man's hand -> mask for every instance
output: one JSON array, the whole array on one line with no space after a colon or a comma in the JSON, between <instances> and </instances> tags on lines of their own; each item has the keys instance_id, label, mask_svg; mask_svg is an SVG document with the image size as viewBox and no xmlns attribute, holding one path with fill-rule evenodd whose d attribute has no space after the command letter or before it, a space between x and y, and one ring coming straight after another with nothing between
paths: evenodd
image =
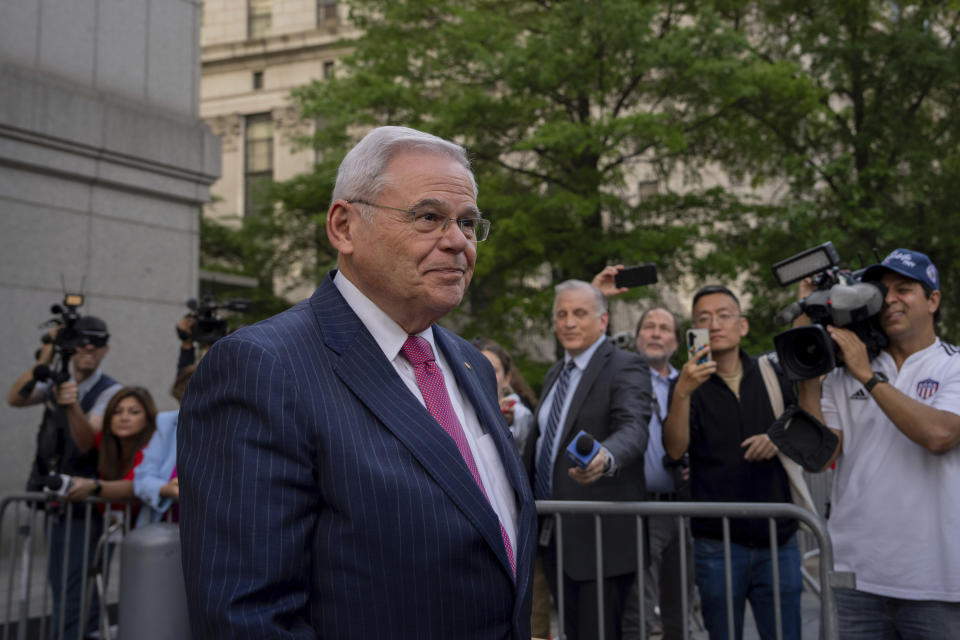
<instances>
[{"instance_id":1,"label":"man's hand","mask_svg":"<svg viewBox=\"0 0 960 640\"><path fill-rule=\"evenodd\" d=\"M798 285L798 300L802 300L818 289L817 288L813 280L812 276L801 279Z\"/></svg>"},{"instance_id":2,"label":"man's hand","mask_svg":"<svg viewBox=\"0 0 960 640\"><path fill-rule=\"evenodd\" d=\"M573 480L582 485L588 485L594 483L603 476L609 457L605 449L601 448L597 454L591 461L586 468L573 467L568 470L568 474Z\"/></svg>"},{"instance_id":3,"label":"man's hand","mask_svg":"<svg viewBox=\"0 0 960 640\"><path fill-rule=\"evenodd\" d=\"M745 447L744 459L748 461L759 461L771 459L777 455L779 450L771 440L767 434L759 434L747 438L741 443L741 447Z\"/></svg>"},{"instance_id":4,"label":"man's hand","mask_svg":"<svg viewBox=\"0 0 960 640\"><path fill-rule=\"evenodd\" d=\"M615 284L615 278L618 272L624 268L624 265L620 264L606 267L594 277L591 283L594 287L601 291L605 298L609 298L626 292L630 289L626 287L617 288Z\"/></svg>"},{"instance_id":5,"label":"man's hand","mask_svg":"<svg viewBox=\"0 0 960 640\"><path fill-rule=\"evenodd\" d=\"M865 345L856 334L849 330L830 325L826 327L831 337L840 349L847 372L862 384L866 382L874 375Z\"/></svg>"},{"instance_id":6,"label":"man's hand","mask_svg":"<svg viewBox=\"0 0 960 640\"><path fill-rule=\"evenodd\" d=\"M696 363L700 358L710 354L710 349L709 345L703 345L698 351L694 352L692 346L690 350L690 359L683 366L677 383L675 393L679 394L683 397L688 397L716 371L718 366L715 360L709 360L700 364Z\"/></svg>"},{"instance_id":7,"label":"man's hand","mask_svg":"<svg viewBox=\"0 0 960 640\"><path fill-rule=\"evenodd\" d=\"M69 380L62 383L57 387L56 396L56 400L58 404L65 407L69 407L75 404L78 399L78 389L76 381L72 380Z\"/></svg>"}]
</instances>

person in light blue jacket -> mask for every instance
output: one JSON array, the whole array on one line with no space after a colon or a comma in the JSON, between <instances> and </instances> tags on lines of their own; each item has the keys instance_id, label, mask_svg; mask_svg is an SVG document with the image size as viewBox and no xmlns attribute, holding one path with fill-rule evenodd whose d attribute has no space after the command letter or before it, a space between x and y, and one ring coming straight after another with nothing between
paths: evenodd
<instances>
[{"instance_id":1,"label":"person in light blue jacket","mask_svg":"<svg viewBox=\"0 0 960 640\"><path fill-rule=\"evenodd\" d=\"M138 527L147 524L161 521L166 513L179 498L179 487L176 475L176 441L179 410L158 413L156 417L156 430L148 445L143 450L143 460L135 470L134 485L134 493L148 508L141 510L136 523ZM195 364L180 369L171 392L179 403L195 368Z\"/></svg>"}]
</instances>

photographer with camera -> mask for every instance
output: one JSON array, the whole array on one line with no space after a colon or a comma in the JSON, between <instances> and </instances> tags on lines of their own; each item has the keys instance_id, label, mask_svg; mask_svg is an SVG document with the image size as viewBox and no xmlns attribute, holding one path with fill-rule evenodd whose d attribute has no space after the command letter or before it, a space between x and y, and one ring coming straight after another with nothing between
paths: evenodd
<instances>
[{"instance_id":1,"label":"photographer with camera","mask_svg":"<svg viewBox=\"0 0 960 640\"><path fill-rule=\"evenodd\" d=\"M8 392L7 401L12 407L25 407L43 403L44 408L35 457L27 489L31 491L49 490L65 493L70 485L62 477L77 476L93 478L97 476L97 453L93 446L96 435L100 430L106 405L122 386L101 371L100 366L109 349L108 344L109 335L106 322L94 316L80 316L75 312L80 303L67 306L56 326L52 327L38 353L36 363L16 379ZM63 623L64 637L76 637L79 621L83 580L82 569L84 557L84 510L82 505L61 505L61 510L51 513L48 576L53 598L53 629L60 629L61 585L66 574L66 597ZM101 521L93 518L86 555L92 556L93 548L100 535ZM87 632L97 630L95 593L86 627ZM65 551L69 555L68 567L62 561ZM72 376L69 372L68 363L72 364ZM66 539L68 527L70 539Z\"/></svg>"},{"instance_id":2,"label":"photographer with camera","mask_svg":"<svg viewBox=\"0 0 960 640\"><path fill-rule=\"evenodd\" d=\"M196 343L194 335L197 319L195 315L191 313L183 316L178 322L176 326L176 332L180 342L180 346L177 367L178 374L185 368L195 364L196 360Z\"/></svg>"},{"instance_id":3,"label":"photographer with camera","mask_svg":"<svg viewBox=\"0 0 960 640\"><path fill-rule=\"evenodd\" d=\"M800 406L831 428L841 440L834 455L837 463L828 524L838 569L856 573L856 589L836 589L840 637L858 639L897 637L940 639L954 637L960 626L960 446L960 358L956 347L942 342L935 333L942 300L938 272L927 254L900 248L863 272L862 282L880 283L885 290L878 320L889 343L871 360L865 343L854 331L831 325L825 327L845 365L830 372L823 381L821 397L801 393ZM801 286L801 298L813 290L809 280Z\"/></svg>"}]
</instances>

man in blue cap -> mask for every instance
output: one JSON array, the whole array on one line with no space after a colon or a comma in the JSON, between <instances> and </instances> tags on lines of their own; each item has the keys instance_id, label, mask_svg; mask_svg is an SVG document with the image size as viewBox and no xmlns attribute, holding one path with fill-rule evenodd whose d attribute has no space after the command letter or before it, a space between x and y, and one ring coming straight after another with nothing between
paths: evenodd
<instances>
[{"instance_id":1,"label":"man in blue cap","mask_svg":"<svg viewBox=\"0 0 960 640\"><path fill-rule=\"evenodd\" d=\"M954 637L960 627L960 487L960 356L957 348L941 341L935 331L942 302L938 271L926 254L899 248L865 271L862 280L882 283L887 292L878 319L890 343L875 359L869 361L864 343L850 330L831 326L826 328L842 353L845 367L833 370L824 380L821 401L801 395L801 406L819 416L840 437L829 527L839 570L856 573L856 589L837 589L840 638L853 639L901 637L932 639Z\"/></svg>"}]
</instances>

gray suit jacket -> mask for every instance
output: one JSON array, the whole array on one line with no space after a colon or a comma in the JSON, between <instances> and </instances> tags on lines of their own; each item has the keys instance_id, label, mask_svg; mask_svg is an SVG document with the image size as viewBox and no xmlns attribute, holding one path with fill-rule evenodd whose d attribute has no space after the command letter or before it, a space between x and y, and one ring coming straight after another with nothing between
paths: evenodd
<instances>
[{"instance_id":1,"label":"gray suit jacket","mask_svg":"<svg viewBox=\"0 0 960 640\"><path fill-rule=\"evenodd\" d=\"M648 364L637 354L623 350L606 341L598 347L581 377L560 433L561 448L553 467L553 500L639 501L645 498L643 460L649 434L648 429L653 397ZM604 477L589 486L580 485L568 476L570 465L564 450L581 430L590 434L614 456L618 471L611 477ZM592 580L596 578L594 525L592 516L564 516L564 568L567 575L576 580ZM609 577L635 572L637 564L635 516L613 517L603 518L603 576ZM537 423L531 436L525 454L525 461L532 483L536 454L536 441L545 425ZM541 397L545 399L559 375L563 364L562 359L547 372ZM539 405L535 415L539 417Z\"/></svg>"}]
</instances>

